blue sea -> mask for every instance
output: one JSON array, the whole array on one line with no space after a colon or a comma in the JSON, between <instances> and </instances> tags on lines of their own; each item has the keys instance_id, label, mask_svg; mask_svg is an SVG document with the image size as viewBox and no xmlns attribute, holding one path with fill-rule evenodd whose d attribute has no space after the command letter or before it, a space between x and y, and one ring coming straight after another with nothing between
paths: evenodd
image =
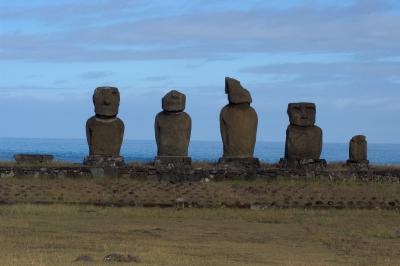
<instances>
[{"instance_id":1,"label":"blue sea","mask_svg":"<svg viewBox=\"0 0 400 266\"><path fill-rule=\"evenodd\" d=\"M17 138L0 138L0 160L13 160L13 155L17 153L41 153L54 155L57 160L72 162L82 162L84 158L88 153L88 147L85 139L39 139ZM125 158L126 161L152 161L156 155L157 149L155 141L149 140L125 140L122 147L121 153ZM371 163L382 164L400 164L400 144L368 144L368 156ZM222 143L217 141L191 141L189 151L192 160L217 161L222 153ZM277 162L284 154L284 142L259 142L256 143L255 154L261 161L272 163ZM323 149L321 158L325 159L329 162L345 161L348 157L348 144L344 143L325 143Z\"/></svg>"}]
</instances>

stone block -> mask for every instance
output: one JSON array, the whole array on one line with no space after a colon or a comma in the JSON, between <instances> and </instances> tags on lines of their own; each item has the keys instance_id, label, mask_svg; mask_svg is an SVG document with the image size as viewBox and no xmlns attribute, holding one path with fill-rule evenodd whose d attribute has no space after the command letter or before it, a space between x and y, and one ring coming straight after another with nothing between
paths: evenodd
<instances>
[{"instance_id":1,"label":"stone block","mask_svg":"<svg viewBox=\"0 0 400 266\"><path fill-rule=\"evenodd\" d=\"M125 165L124 158L121 156L116 156L96 155L90 155L85 158L85 159L83 164L88 166L101 167L116 167L123 166Z\"/></svg>"},{"instance_id":2,"label":"stone block","mask_svg":"<svg viewBox=\"0 0 400 266\"><path fill-rule=\"evenodd\" d=\"M95 107L95 111L96 115L104 116L109 117L115 117L118 113L119 106L120 100L120 96L118 88L114 87L99 87L95 89L93 97L93 102Z\"/></svg>"},{"instance_id":3,"label":"stone block","mask_svg":"<svg viewBox=\"0 0 400 266\"><path fill-rule=\"evenodd\" d=\"M316 160L320 159L322 148L322 131L318 126L306 127L289 125L286 132L285 158L292 159L311 159Z\"/></svg>"},{"instance_id":4,"label":"stone block","mask_svg":"<svg viewBox=\"0 0 400 266\"><path fill-rule=\"evenodd\" d=\"M238 80L229 77L225 77L225 92L228 96L229 103L234 104L238 104L245 103L249 104L252 102L252 98L248 90L242 87L242 86Z\"/></svg>"},{"instance_id":5,"label":"stone block","mask_svg":"<svg viewBox=\"0 0 400 266\"><path fill-rule=\"evenodd\" d=\"M16 154L15 153L14 158L17 164L47 164L52 162L54 158L54 156L53 155L43 154Z\"/></svg>"},{"instance_id":6,"label":"stone block","mask_svg":"<svg viewBox=\"0 0 400 266\"><path fill-rule=\"evenodd\" d=\"M349 146L349 161L354 162L363 162L367 161L367 144L366 137L362 135L358 135L353 137L350 141Z\"/></svg>"},{"instance_id":7,"label":"stone block","mask_svg":"<svg viewBox=\"0 0 400 266\"><path fill-rule=\"evenodd\" d=\"M180 112L184 110L185 109L186 97L185 95L175 90L173 90L169 92L162 98L162 108L164 111L171 112Z\"/></svg>"},{"instance_id":8,"label":"stone block","mask_svg":"<svg viewBox=\"0 0 400 266\"><path fill-rule=\"evenodd\" d=\"M313 103L289 103L287 112L289 117L290 123L291 125L300 126L314 126L315 122L316 114L316 105Z\"/></svg>"}]
</instances>

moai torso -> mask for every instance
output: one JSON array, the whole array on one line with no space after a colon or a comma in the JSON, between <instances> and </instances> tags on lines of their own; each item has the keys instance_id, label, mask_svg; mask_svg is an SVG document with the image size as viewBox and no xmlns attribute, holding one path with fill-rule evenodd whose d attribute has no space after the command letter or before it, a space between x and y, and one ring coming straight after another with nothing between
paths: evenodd
<instances>
[{"instance_id":1,"label":"moai torso","mask_svg":"<svg viewBox=\"0 0 400 266\"><path fill-rule=\"evenodd\" d=\"M97 114L89 119L86 124L86 133L89 150L90 155L119 156L120 151L123 140L124 130L124 122L117 117L120 98L118 89L113 87L100 87L95 90L93 97L93 102L95 106L95 113Z\"/></svg>"},{"instance_id":2,"label":"moai torso","mask_svg":"<svg viewBox=\"0 0 400 266\"><path fill-rule=\"evenodd\" d=\"M241 86L239 81L229 78L225 78L225 91L228 95L229 104L222 109L220 115L220 128L223 145L223 157L253 157L254 149L256 141L256 138L258 119L256 111L250 106L252 100L249 92Z\"/></svg>"},{"instance_id":3,"label":"moai torso","mask_svg":"<svg viewBox=\"0 0 400 266\"><path fill-rule=\"evenodd\" d=\"M311 127L304 127L292 125L289 125L286 132L285 158L296 159L319 159L322 149L322 131L319 127L315 126Z\"/></svg>"},{"instance_id":4,"label":"moai torso","mask_svg":"<svg viewBox=\"0 0 400 266\"><path fill-rule=\"evenodd\" d=\"M188 150L191 132L191 119L189 115L183 111L185 107L185 95L176 91L171 91L163 97L162 101L163 111L157 114L155 121L155 135L158 149L157 156L177 156L184 157L188 156Z\"/></svg>"},{"instance_id":5,"label":"moai torso","mask_svg":"<svg viewBox=\"0 0 400 266\"><path fill-rule=\"evenodd\" d=\"M315 126L315 118L316 108L314 103L291 103L288 107L288 112L290 123L287 129L286 134L285 154L285 158L290 159L309 159L318 160L320 157L322 149L322 138L323 136L322 131L319 127Z\"/></svg>"},{"instance_id":6,"label":"moai torso","mask_svg":"<svg viewBox=\"0 0 400 266\"><path fill-rule=\"evenodd\" d=\"M361 135L357 135L352 138L349 144L349 160L352 162L360 162L367 161L367 142L365 136Z\"/></svg>"},{"instance_id":7,"label":"moai torso","mask_svg":"<svg viewBox=\"0 0 400 266\"><path fill-rule=\"evenodd\" d=\"M220 127L223 143L223 157L251 157L253 156L256 140L257 124L258 120L256 111L248 104L244 103L245 104L227 105L221 110L220 119Z\"/></svg>"},{"instance_id":8,"label":"moai torso","mask_svg":"<svg viewBox=\"0 0 400 266\"><path fill-rule=\"evenodd\" d=\"M86 126L87 138L89 146L89 155L108 155L119 156L121 147L123 140L124 126L123 122L119 118L109 119L103 119L97 118L94 116L88 120Z\"/></svg>"}]
</instances>

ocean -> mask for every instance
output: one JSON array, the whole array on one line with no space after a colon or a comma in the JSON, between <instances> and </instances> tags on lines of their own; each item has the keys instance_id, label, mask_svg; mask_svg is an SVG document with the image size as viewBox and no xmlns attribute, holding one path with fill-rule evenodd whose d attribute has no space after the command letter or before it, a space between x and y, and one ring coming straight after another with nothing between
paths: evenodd
<instances>
[{"instance_id":1,"label":"ocean","mask_svg":"<svg viewBox=\"0 0 400 266\"><path fill-rule=\"evenodd\" d=\"M41 153L54 155L56 160L72 162L82 162L84 158L88 153L88 147L85 139L39 139L17 138L0 138L0 160L5 161L13 160L13 155L17 153ZM155 141L151 140L125 140L122 147L121 155L125 157L125 161L140 161L145 162L152 161L156 155L157 149ZM400 164L400 144L368 144L368 156L371 163L378 164ZM217 141L191 141L189 149L189 154L193 160L212 161L217 161L222 153L222 143ZM263 142L259 141L256 145L255 152L255 156L264 162L273 163L277 162L284 154L284 142ZM325 159L329 162L346 161L348 157L348 143L325 143L321 157Z\"/></svg>"}]
</instances>

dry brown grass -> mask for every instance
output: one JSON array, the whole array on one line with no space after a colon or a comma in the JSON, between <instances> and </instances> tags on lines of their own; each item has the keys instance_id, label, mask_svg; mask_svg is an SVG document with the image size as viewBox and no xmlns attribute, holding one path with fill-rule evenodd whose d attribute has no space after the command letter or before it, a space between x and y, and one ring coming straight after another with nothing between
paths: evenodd
<instances>
[{"instance_id":1,"label":"dry brown grass","mask_svg":"<svg viewBox=\"0 0 400 266\"><path fill-rule=\"evenodd\" d=\"M400 244L399 213L394 211L372 210L278 210L258 211L231 209L185 209L180 211L172 209L110 208L56 205L48 206L26 205L0 206L0 251L1 265L69 265L78 255L88 255L94 258L96 262L76 265L103 265L101 259L106 255L114 252L135 254L142 259L141 265L312 265L400 265Z\"/></svg>"},{"instance_id":2,"label":"dry brown grass","mask_svg":"<svg viewBox=\"0 0 400 266\"><path fill-rule=\"evenodd\" d=\"M387 183L343 181L302 180L275 180L271 181L263 180L247 181L241 180L217 182L181 182L175 183L165 182L140 181L127 178L99 178L57 179L35 178L5 178L0 180L0 202L7 203L24 203L73 204L135 206L175 206L176 198L183 198L187 205L195 207L236 207L249 208L253 205L269 208L293 207L300 208L368 208L400 209L400 183Z\"/></svg>"}]
</instances>

